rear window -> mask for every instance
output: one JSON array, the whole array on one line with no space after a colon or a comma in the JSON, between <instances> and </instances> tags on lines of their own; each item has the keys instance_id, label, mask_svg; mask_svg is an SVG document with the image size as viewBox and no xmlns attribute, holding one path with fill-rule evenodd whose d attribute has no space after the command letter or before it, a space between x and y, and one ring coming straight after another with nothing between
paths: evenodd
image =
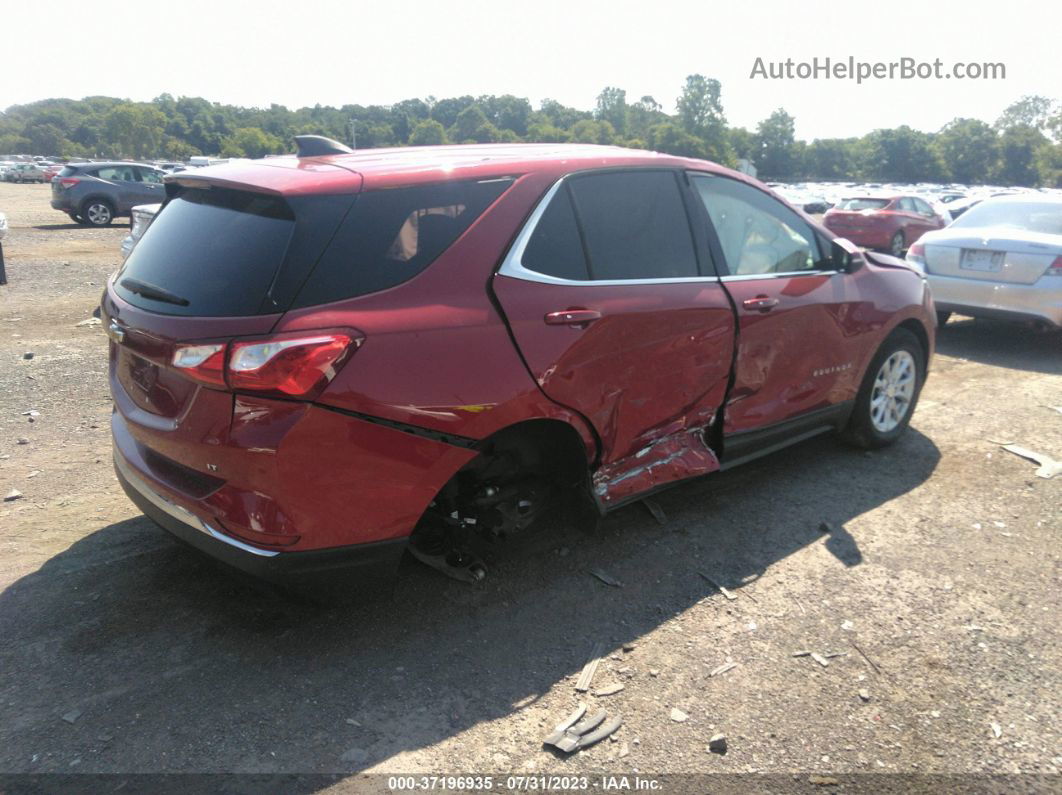
<instances>
[{"instance_id":1,"label":"rear window","mask_svg":"<svg viewBox=\"0 0 1062 795\"><path fill-rule=\"evenodd\" d=\"M123 299L137 306L159 313L202 316L241 316L261 313L270 285L283 260L295 226L293 214L285 202L277 197L247 192L219 189L186 189L168 202L135 248L115 281L116 289ZM146 296L152 292L141 287L135 292L128 287L138 283L163 291L181 302Z\"/></svg>"},{"instance_id":2,"label":"rear window","mask_svg":"<svg viewBox=\"0 0 1062 795\"><path fill-rule=\"evenodd\" d=\"M886 199L858 198L852 198L848 199L844 199L837 205L837 209L842 210L854 211L882 209L886 207L890 204L890 200Z\"/></svg>"},{"instance_id":3,"label":"rear window","mask_svg":"<svg viewBox=\"0 0 1062 795\"><path fill-rule=\"evenodd\" d=\"M958 228L1006 228L1055 235L1062 235L1062 202L1010 201L993 202L989 200L974 207L961 215L951 226Z\"/></svg>"},{"instance_id":4,"label":"rear window","mask_svg":"<svg viewBox=\"0 0 1062 795\"><path fill-rule=\"evenodd\" d=\"M419 273L455 242L482 213L511 183L510 179L479 181L456 181L406 188L370 191L360 195L294 301L292 308L311 306L365 294L398 285Z\"/></svg>"},{"instance_id":5,"label":"rear window","mask_svg":"<svg viewBox=\"0 0 1062 795\"><path fill-rule=\"evenodd\" d=\"M58 174L59 177L68 177L78 173L79 169L75 167L70 166L66 166L61 169Z\"/></svg>"}]
</instances>

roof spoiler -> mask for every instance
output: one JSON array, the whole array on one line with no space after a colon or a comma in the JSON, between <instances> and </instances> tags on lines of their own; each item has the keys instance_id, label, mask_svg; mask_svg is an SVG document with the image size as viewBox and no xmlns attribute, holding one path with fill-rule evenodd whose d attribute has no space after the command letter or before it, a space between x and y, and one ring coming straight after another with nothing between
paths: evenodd
<instances>
[{"instance_id":1,"label":"roof spoiler","mask_svg":"<svg viewBox=\"0 0 1062 795\"><path fill-rule=\"evenodd\" d=\"M341 143L323 136L315 135L296 135L294 139L297 146L297 157L301 158L354 153L351 149Z\"/></svg>"}]
</instances>

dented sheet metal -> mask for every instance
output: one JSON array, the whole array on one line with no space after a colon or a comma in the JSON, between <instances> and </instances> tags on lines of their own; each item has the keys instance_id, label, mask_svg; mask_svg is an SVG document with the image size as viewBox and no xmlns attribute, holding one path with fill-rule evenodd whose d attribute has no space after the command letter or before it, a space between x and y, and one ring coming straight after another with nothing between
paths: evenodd
<instances>
[{"instance_id":1,"label":"dented sheet metal","mask_svg":"<svg viewBox=\"0 0 1062 795\"><path fill-rule=\"evenodd\" d=\"M601 507L606 509L619 504L637 495L669 483L713 472L719 470L719 460L707 445L702 428L694 428L659 440L641 449L635 454L603 466L593 476L594 495Z\"/></svg>"}]
</instances>

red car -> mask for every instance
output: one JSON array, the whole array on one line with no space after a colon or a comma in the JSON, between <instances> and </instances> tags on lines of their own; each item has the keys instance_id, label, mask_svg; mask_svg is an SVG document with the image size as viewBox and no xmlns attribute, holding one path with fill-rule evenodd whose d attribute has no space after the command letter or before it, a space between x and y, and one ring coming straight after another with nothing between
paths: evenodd
<instances>
[{"instance_id":1,"label":"red car","mask_svg":"<svg viewBox=\"0 0 1062 795\"><path fill-rule=\"evenodd\" d=\"M300 137L300 156L230 164L168 176L166 203L102 297L103 320L109 334L114 454L118 477L129 496L147 515L192 545L249 572L287 582L315 582L335 573L352 586L393 572L403 550L459 579L483 576L475 544L524 529L546 508L570 503L603 513L672 484L729 467L823 432L838 430L865 448L889 444L905 431L934 349L934 310L922 277L903 262L840 242L754 180L707 162L609 147L566 145L456 146L351 152L326 139Z\"/></svg>"},{"instance_id":2,"label":"red car","mask_svg":"<svg viewBox=\"0 0 1062 795\"><path fill-rule=\"evenodd\" d=\"M44 170L44 182L50 182L64 168L64 164L54 164L47 166Z\"/></svg>"},{"instance_id":3,"label":"red car","mask_svg":"<svg viewBox=\"0 0 1062 795\"><path fill-rule=\"evenodd\" d=\"M822 223L838 236L846 238L863 247L885 251L898 257L925 233L943 228L946 224L927 202L916 196L867 196L844 199L826 213Z\"/></svg>"}]
</instances>

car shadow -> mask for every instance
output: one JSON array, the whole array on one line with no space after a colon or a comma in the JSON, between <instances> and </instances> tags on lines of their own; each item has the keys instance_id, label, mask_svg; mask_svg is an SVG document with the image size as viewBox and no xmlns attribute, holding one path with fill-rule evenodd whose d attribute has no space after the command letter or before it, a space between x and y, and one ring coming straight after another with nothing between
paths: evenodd
<instances>
[{"instance_id":1,"label":"car shadow","mask_svg":"<svg viewBox=\"0 0 1062 795\"><path fill-rule=\"evenodd\" d=\"M349 774L408 752L434 745L478 725L517 714L583 666L593 642L600 641L609 653L659 627L706 597L721 598L712 582L730 589L785 588L775 580L753 585L773 565L810 545L821 544L836 558L838 574L864 560L851 521L922 484L934 470L941 455L932 441L912 428L896 446L868 455L822 437L736 470L691 481L653 497L666 519L661 525L641 503L616 511L590 532L552 522L496 556L487 580L475 586L453 582L414 562L403 562L394 597L362 605L327 607L261 589L175 542L143 517L121 521L89 534L0 593L0 637L4 638L0 688L0 770L11 772L69 771L75 757L80 772L124 773L161 771ZM588 574L598 568L624 585L612 588ZM292 789L312 790L317 785L291 780ZM525 742L538 748L538 731Z\"/></svg>"},{"instance_id":2,"label":"car shadow","mask_svg":"<svg viewBox=\"0 0 1062 795\"><path fill-rule=\"evenodd\" d=\"M88 225L84 225L76 223L56 223L52 224L41 224L31 227L37 230L47 231L80 230L97 228Z\"/></svg>"},{"instance_id":3,"label":"car shadow","mask_svg":"<svg viewBox=\"0 0 1062 795\"><path fill-rule=\"evenodd\" d=\"M940 354L996 366L1049 374L1062 374L1062 330L1038 330L1024 324L987 319L976 319L962 317L951 320L946 326L937 329L936 348Z\"/></svg>"}]
</instances>

